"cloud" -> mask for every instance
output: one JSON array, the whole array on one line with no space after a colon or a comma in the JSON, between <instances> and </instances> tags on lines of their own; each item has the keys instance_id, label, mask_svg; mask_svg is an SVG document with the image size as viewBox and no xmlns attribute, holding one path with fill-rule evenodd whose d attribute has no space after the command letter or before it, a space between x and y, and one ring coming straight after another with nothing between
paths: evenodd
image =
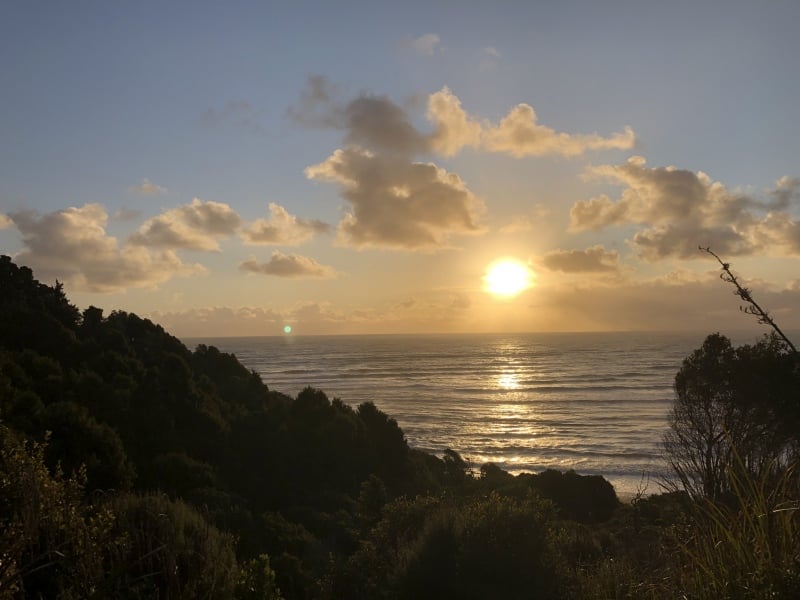
<instances>
[{"instance_id":1,"label":"cloud","mask_svg":"<svg viewBox=\"0 0 800 600\"><path fill-rule=\"evenodd\" d=\"M14 224L11 218L8 216L2 213L0 213L0 229L4 229L9 228Z\"/></svg>"},{"instance_id":2,"label":"cloud","mask_svg":"<svg viewBox=\"0 0 800 600\"><path fill-rule=\"evenodd\" d=\"M144 248L126 246L120 248L116 239L105 233L108 218L105 208L98 204L86 204L81 207L72 207L42 215L29 211L16 212L10 215L22 235L25 248L15 256L15 260L32 268L41 279L48 280L58 278L74 290L107 293L138 287L153 287L176 276L186 276L205 271L200 265L186 265L171 251L153 253Z\"/></svg>"},{"instance_id":3,"label":"cloud","mask_svg":"<svg viewBox=\"0 0 800 600\"><path fill-rule=\"evenodd\" d=\"M463 293L458 293L453 295L451 300L450 307L454 310L464 310L468 309L471 305L471 301L468 295Z\"/></svg>"},{"instance_id":4,"label":"cloud","mask_svg":"<svg viewBox=\"0 0 800 600\"><path fill-rule=\"evenodd\" d=\"M601 244L582 250L555 250L544 255L541 260L541 264L549 270L570 273L614 272L619 270L619 256L617 250L607 251Z\"/></svg>"},{"instance_id":5,"label":"cloud","mask_svg":"<svg viewBox=\"0 0 800 600\"><path fill-rule=\"evenodd\" d=\"M776 210L787 210L793 203L797 203L800 198L800 178L792 178L785 176L776 181L776 188L770 192L770 196L774 199L766 204L765 208Z\"/></svg>"},{"instance_id":6,"label":"cloud","mask_svg":"<svg viewBox=\"0 0 800 600\"><path fill-rule=\"evenodd\" d=\"M293 254L288 255L274 250L268 263L259 263L252 257L238 265L241 270L246 272L290 278L334 278L336 274L335 270L328 266L322 265L312 258Z\"/></svg>"},{"instance_id":7,"label":"cloud","mask_svg":"<svg viewBox=\"0 0 800 600\"><path fill-rule=\"evenodd\" d=\"M436 51L441 41L440 37L433 33L428 33L409 40L409 46L418 53L423 55L432 56Z\"/></svg>"},{"instance_id":8,"label":"cloud","mask_svg":"<svg viewBox=\"0 0 800 600\"><path fill-rule=\"evenodd\" d=\"M343 112L343 126L348 130L346 142L376 151L397 153L409 156L427 151L429 146L428 138L416 130L406 112L389 98L385 96L362 95L348 104Z\"/></svg>"},{"instance_id":9,"label":"cloud","mask_svg":"<svg viewBox=\"0 0 800 600\"><path fill-rule=\"evenodd\" d=\"M330 231L330 225L318 220L301 219L288 213L285 208L275 203L269 203L270 219L258 219L239 233L246 243L252 245L273 245L292 246L301 244L311 239L315 233L326 233Z\"/></svg>"},{"instance_id":10,"label":"cloud","mask_svg":"<svg viewBox=\"0 0 800 600\"><path fill-rule=\"evenodd\" d=\"M499 228L498 232L507 234L520 233L525 233L531 231L533 228L533 224L530 218L526 216L515 216L511 222Z\"/></svg>"},{"instance_id":11,"label":"cloud","mask_svg":"<svg viewBox=\"0 0 800 600\"><path fill-rule=\"evenodd\" d=\"M480 59L478 65L479 72L486 73L494 70L497 68L498 62L501 57L501 53L495 48L490 46L482 49L480 55Z\"/></svg>"},{"instance_id":12,"label":"cloud","mask_svg":"<svg viewBox=\"0 0 800 600\"><path fill-rule=\"evenodd\" d=\"M531 215L515 215L508 224L499 227L498 232L507 234L524 233L534 230L535 222L536 224L549 216L551 212L549 208L541 204L537 204L532 207Z\"/></svg>"},{"instance_id":13,"label":"cloud","mask_svg":"<svg viewBox=\"0 0 800 600\"><path fill-rule=\"evenodd\" d=\"M356 247L379 247L409 249L434 249L443 246L451 235L480 233L478 218L484 204L473 195L458 176L429 163L411 163L402 157L378 155L353 147L338 150L322 163L306 168L308 178L337 183L340 187L342 196L350 203L351 210L338 225L339 243Z\"/></svg>"},{"instance_id":14,"label":"cloud","mask_svg":"<svg viewBox=\"0 0 800 600\"><path fill-rule=\"evenodd\" d=\"M596 135L576 135L559 132L538 123L534 109L526 104L518 104L496 125L471 115L462 107L460 99L446 86L428 97L426 116L434 130L428 133L418 130L407 111L387 96L363 93L348 103L342 104L335 99L336 90L324 77L316 76L310 79L296 106L289 109L290 116L298 123L346 131L345 142L375 152L390 152L412 157L419 154L434 153L444 156L453 156L465 148L477 148L485 151L503 153L516 157L555 155L571 157L593 150L633 148L636 136L631 128L607 138ZM487 56L496 56L496 49L487 49Z\"/></svg>"},{"instance_id":15,"label":"cloud","mask_svg":"<svg viewBox=\"0 0 800 600\"><path fill-rule=\"evenodd\" d=\"M732 295L729 287L718 280L718 269L702 275L677 272L646 281L616 282L606 285L584 280L578 285L566 285L548 289L538 289L535 298L536 304L530 307L545 328L551 321L568 330L601 331L617 330L688 331L728 330L738 331L747 328L766 333L764 328L756 329L758 323L739 312L739 303ZM765 289L759 287L755 293L759 302L787 329L794 329L800 326L800 317L796 309L800 302L800 290L782 289Z\"/></svg>"},{"instance_id":16,"label":"cloud","mask_svg":"<svg viewBox=\"0 0 800 600\"><path fill-rule=\"evenodd\" d=\"M341 106L335 101L324 78L311 79L294 114L299 122L312 122L343 130L345 147L337 150L323 162L306 168L306 177L338 184L343 198L349 202L351 210L338 225L338 243L351 246L408 249L433 249L445 246L450 236L482 232L477 219L484 207L455 173L450 173L430 162L415 161L416 157L426 154L452 156L468 147L521 156L550 154L575 155L590 149L629 147L635 141L631 129L610 139L597 136L573 136L536 124L533 108L520 104L496 127L480 121L466 112L458 98L446 86L428 97L426 117L434 128L429 134L418 130L407 111L388 97L364 94Z\"/></svg>"},{"instance_id":17,"label":"cloud","mask_svg":"<svg viewBox=\"0 0 800 600\"><path fill-rule=\"evenodd\" d=\"M671 257L682 259L691 259L704 258L697 248L700 246L707 246L726 256L738 256L758 253L761 247L746 232L737 231L735 227L705 227L701 224L686 222L677 223L654 227L637 232L633 237L632 244L641 258L652 262Z\"/></svg>"},{"instance_id":18,"label":"cloud","mask_svg":"<svg viewBox=\"0 0 800 600\"><path fill-rule=\"evenodd\" d=\"M797 205L800 197L800 181L784 177L762 198L743 192L728 190L722 183L713 181L704 173L668 167L647 168L645 158L634 156L621 165L605 165L589 167L587 177L614 182L625 188L615 201L605 194L576 202L570 210L570 227L573 231L598 230L608 227L633 224L643 226L629 241L643 259L654 261L668 257L698 258L698 245L710 246L723 255L730 256L766 252L800 255L800 225L788 210Z\"/></svg>"},{"instance_id":19,"label":"cloud","mask_svg":"<svg viewBox=\"0 0 800 600\"><path fill-rule=\"evenodd\" d=\"M355 145L378 152L388 152L402 154L409 156L428 151L429 147L428 137L416 129L406 111L386 96L363 93L354 99L343 104L336 100L337 89L322 75L309 78L306 88L301 94L299 102L288 110L289 116L296 122L305 126L320 127L346 131L346 144Z\"/></svg>"},{"instance_id":20,"label":"cloud","mask_svg":"<svg viewBox=\"0 0 800 600\"><path fill-rule=\"evenodd\" d=\"M270 308L258 307L241 307L237 308L221 307L203 307L177 311L154 311L144 315L174 334L186 337L223 337L265 335L275 335L281 332L285 322L281 313Z\"/></svg>"},{"instance_id":21,"label":"cloud","mask_svg":"<svg viewBox=\"0 0 800 600\"><path fill-rule=\"evenodd\" d=\"M306 302L297 306L288 313L290 319L303 322L313 322L317 321L340 322L346 320L346 317L340 312L332 309L328 303Z\"/></svg>"},{"instance_id":22,"label":"cloud","mask_svg":"<svg viewBox=\"0 0 800 600\"><path fill-rule=\"evenodd\" d=\"M148 195L146 196L157 195L167 193L167 188L157 185L145 177L139 185L131 186L127 189L130 191L142 195Z\"/></svg>"},{"instance_id":23,"label":"cloud","mask_svg":"<svg viewBox=\"0 0 800 600\"><path fill-rule=\"evenodd\" d=\"M310 77L297 105L288 109L289 116L296 122L303 125L341 130L345 132L345 142L350 145L355 145L376 152L401 154L409 156L430 151L430 137L415 128L408 113L387 96L363 93L346 103L339 102L336 98L338 90L324 76Z\"/></svg>"},{"instance_id":24,"label":"cloud","mask_svg":"<svg viewBox=\"0 0 800 600\"><path fill-rule=\"evenodd\" d=\"M168 248L212 251L219 250L218 239L233 234L242 222L239 216L228 204L211 201L203 201L195 197L191 204L181 206L167 211L156 217L147 220L129 239L130 243L143 246Z\"/></svg>"},{"instance_id":25,"label":"cloud","mask_svg":"<svg viewBox=\"0 0 800 600\"><path fill-rule=\"evenodd\" d=\"M532 106L523 103L517 105L500 122L496 127L489 128L485 133L484 143L487 149L494 152L502 152L518 158L532 156L558 155L569 157L580 155L590 150L619 149L631 149L635 143L635 134L629 126L623 132L605 138L595 134L587 135L576 135L560 132L537 123L537 116Z\"/></svg>"},{"instance_id":26,"label":"cloud","mask_svg":"<svg viewBox=\"0 0 800 600\"><path fill-rule=\"evenodd\" d=\"M340 111L336 109L335 102L339 92L338 87L332 83L323 75L313 75L308 78L305 88L301 93L297 106L288 107L287 115L295 122L308 127L338 128L342 127Z\"/></svg>"},{"instance_id":27,"label":"cloud","mask_svg":"<svg viewBox=\"0 0 800 600\"><path fill-rule=\"evenodd\" d=\"M618 201L612 201L608 196L601 196L576 204L571 212L572 224L576 229L598 229L609 225L628 223L650 223L673 222L698 217L708 196L714 192L719 202L720 188L716 185L712 190L712 183L706 175L672 167L647 168L645 158L638 156L630 157L624 165L606 165L591 167L587 170L587 177L613 181L627 186Z\"/></svg>"},{"instance_id":28,"label":"cloud","mask_svg":"<svg viewBox=\"0 0 800 600\"><path fill-rule=\"evenodd\" d=\"M409 297L399 302L392 306L392 310L408 310L412 308L417 304L417 300L413 297Z\"/></svg>"},{"instance_id":29,"label":"cloud","mask_svg":"<svg viewBox=\"0 0 800 600\"><path fill-rule=\"evenodd\" d=\"M427 117L435 126L435 130L430 140L431 147L437 152L445 156L451 156L457 153L464 147L476 147L480 145L482 133L481 124L466 113L463 109L460 100L445 86L442 90L431 95L428 102Z\"/></svg>"}]
</instances>

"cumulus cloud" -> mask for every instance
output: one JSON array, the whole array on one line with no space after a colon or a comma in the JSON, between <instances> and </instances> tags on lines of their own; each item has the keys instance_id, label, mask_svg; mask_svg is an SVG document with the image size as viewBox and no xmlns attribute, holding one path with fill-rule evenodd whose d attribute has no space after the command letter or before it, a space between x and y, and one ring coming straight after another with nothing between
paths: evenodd
<instances>
[{"instance_id":1,"label":"cumulus cloud","mask_svg":"<svg viewBox=\"0 0 800 600\"><path fill-rule=\"evenodd\" d=\"M785 210L791 207L793 203L797 203L800 198L800 178L793 178L785 176L777 180L775 189L770 192L771 200L765 207L774 210Z\"/></svg>"},{"instance_id":2,"label":"cumulus cloud","mask_svg":"<svg viewBox=\"0 0 800 600\"><path fill-rule=\"evenodd\" d=\"M349 102L342 104L336 100L336 90L324 77L316 76L310 79L296 106L289 109L289 113L295 121L304 124L346 130L346 142L376 152L390 152L412 156L424 153L434 153L445 156L451 156L468 147L506 154L516 157L558 155L570 157L580 155L590 150L629 149L636 143L633 129L627 128L622 132L608 137L563 133L539 124L534 109L527 104L517 104L497 125L469 114L462 106L460 99L448 88L444 87L428 97L426 116L433 127L433 132L424 132L417 129L406 109L387 96L363 93ZM493 48L485 49L486 55L496 58L499 53Z\"/></svg>"},{"instance_id":3,"label":"cumulus cloud","mask_svg":"<svg viewBox=\"0 0 800 600\"><path fill-rule=\"evenodd\" d=\"M420 54L431 56L435 53L441 41L440 37L433 33L427 33L415 38L409 39L409 45L412 49Z\"/></svg>"},{"instance_id":4,"label":"cumulus cloud","mask_svg":"<svg viewBox=\"0 0 800 600\"><path fill-rule=\"evenodd\" d=\"M698 258L697 245L708 246L727 256L751 254L765 251L800 255L800 226L789 210L798 204L800 185L798 180L783 178L762 198L742 192L728 190L722 183L713 181L704 173L666 167L648 168L644 158L636 156L621 165L602 165L589 168L586 176L626 186L617 200L602 195L575 203L570 212L572 231L597 230L610 226L635 224L644 226L629 241L646 260L657 260L668 257Z\"/></svg>"},{"instance_id":5,"label":"cumulus cloud","mask_svg":"<svg viewBox=\"0 0 800 600\"><path fill-rule=\"evenodd\" d=\"M285 254L274 250L268 263L259 263L253 256L240 264L239 269L245 272L291 278L332 278L336 276L335 270L328 266L321 264L312 258L293 254Z\"/></svg>"},{"instance_id":6,"label":"cumulus cloud","mask_svg":"<svg viewBox=\"0 0 800 600\"><path fill-rule=\"evenodd\" d=\"M9 228L13 225L13 222L10 217L2 213L0 213L0 229L4 229Z\"/></svg>"},{"instance_id":7,"label":"cumulus cloud","mask_svg":"<svg viewBox=\"0 0 800 600\"><path fill-rule=\"evenodd\" d=\"M624 131L606 138L595 134L587 135L567 134L539 124L533 107L523 103L516 106L496 125L469 115L462 107L461 102L448 88L444 88L429 96L427 118L435 127L434 133L427 138L431 149L445 156L452 156L466 147L479 147L490 152L505 153L517 158L532 156L558 155L568 157L580 155L592 150L631 149L636 141L634 131L628 126Z\"/></svg>"},{"instance_id":8,"label":"cumulus cloud","mask_svg":"<svg viewBox=\"0 0 800 600\"><path fill-rule=\"evenodd\" d=\"M385 96L362 94L344 105L337 103L325 78L313 78L293 114L296 121L343 129L345 146L337 150L322 163L307 167L306 174L309 178L338 184L351 209L338 224L338 242L346 245L409 249L432 249L444 246L450 236L483 231L477 220L484 207L456 174L448 172L432 163L415 160L422 154L453 156L467 147L522 156L553 154L572 156L593 149L630 147L634 141L632 130L607 139L596 135L572 136L537 124L533 108L520 104L496 127L469 114L462 106L459 98L446 87L428 97L426 116L433 129L429 132L419 131L406 109Z\"/></svg>"},{"instance_id":9,"label":"cumulus cloud","mask_svg":"<svg viewBox=\"0 0 800 600\"><path fill-rule=\"evenodd\" d=\"M427 151L429 144L428 138L417 130L411 122L409 115L389 98L385 96L362 95L349 103L343 111L344 120L342 125L348 130L346 141L375 151L398 153L409 156Z\"/></svg>"},{"instance_id":10,"label":"cumulus cloud","mask_svg":"<svg viewBox=\"0 0 800 600\"><path fill-rule=\"evenodd\" d=\"M130 191L138 194L147 196L163 194L167 192L167 188L157 185L145 177L139 185L131 186L127 189Z\"/></svg>"},{"instance_id":11,"label":"cumulus cloud","mask_svg":"<svg viewBox=\"0 0 800 600\"><path fill-rule=\"evenodd\" d=\"M377 152L388 152L409 156L430 151L430 137L415 128L407 111L387 96L364 93L345 103L338 101L338 89L324 77L318 75L310 78L296 105L288 109L289 116L297 123L308 126L337 129L345 132L345 142L350 145L354 145Z\"/></svg>"},{"instance_id":12,"label":"cumulus cloud","mask_svg":"<svg viewBox=\"0 0 800 600\"><path fill-rule=\"evenodd\" d=\"M577 203L571 211L572 225L577 229L598 229L610 225L628 223L661 223L698 218L707 198L719 204L724 201L719 185L713 185L707 175L671 167L647 168L645 158L638 156L630 157L624 165L604 165L588 168L587 177L614 181L627 186L617 202L604 195Z\"/></svg>"},{"instance_id":13,"label":"cumulus cloud","mask_svg":"<svg viewBox=\"0 0 800 600\"><path fill-rule=\"evenodd\" d=\"M555 250L544 255L541 260L541 264L546 268L552 271L558 271L569 273L614 272L619 270L619 256L617 250L607 251L601 244L582 250Z\"/></svg>"},{"instance_id":14,"label":"cumulus cloud","mask_svg":"<svg viewBox=\"0 0 800 600\"><path fill-rule=\"evenodd\" d=\"M481 124L464 111L459 99L445 86L442 90L431 95L428 102L427 117L435 126L435 130L430 140L430 144L435 151L445 156L451 156L457 153L464 147L476 147L480 145L482 132Z\"/></svg>"},{"instance_id":15,"label":"cumulus cloud","mask_svg":"<svg viewBox=\"0 0 800 600\"><path fill-rule=\"evenodd\" d=\"M412 163L401 157L374 154L368 151L352 147L338 150L325 161L306 169L307 178L338 183L342 196L351 204L351 210L339 224L338 237L340 243L357 247L373 246L406 249L431 249L443 246L451 235L479 233L478 216L483 208L482 202L472 194L461 179L456 175L429 163Z\"/></svg>"},{"instance_id":16,"label":"cumulus cloud","mask_svg":"<svg viewBox=\"0 0 800 600\"><path fill-rule=\"evenodd\" d=\"M631 149L635 143L635 134L629 126L624 131L605 138L596 134L582 135L559 132L537 123L537 116L532 106L523 103L517 105L500 122L496 127L489 128L485 133L485 147L491 151L507 153L517 158L531 156L559 155L568 157L580 155L590 150L621 149Z\"/></svg>"},{"instance_id":17,"label":"cumulus cloud","mask_svg":"<svg viewBox=\"0 0 800 600\"><path fill-rule=\"evenodd\" d=\"M302 219L290 214L285 208L275 203L269 203L269 209L270 215L269 219L258 219L239 233L246 243L253 245L273 245L292 246L301 244L308 241L317 233L325 233L331 230L330 225L318 220L312 220Z\"/></svg>"},{"instance_id":18,"label":"cumulus cloud","mask_svg":"<svg viewBox=\"0 0 800 600\"><path fill-rule=\"evenodd\" d=\"M187 276L205 270L199 265L185 265L172 251L151 252L144 248L127 246L121 248L115 238L105 234L108 216L104 207L98 204L86 204L81 207L71 207L43 215L30 211L20 211L10 215L21 234L25 248L14 257L17 262L30 266L44 280L59 278L75 290L106 293L137 287L153 287L176 276Z\"/></svg>"},{"instance_id":19,"label":"cumulus cloud","mask_svg":"<svg viewBox=\"0 0 800 600\"><path fill-rule=\"evenodd\" d=\"M233 234L242 222L239 216L228 204L211 201L205 201L195 198L192 203L174 208L146 221L129 239L130 243L141 246L212 251L219 250L218 239Z\"/></svg>"}]
</instances>

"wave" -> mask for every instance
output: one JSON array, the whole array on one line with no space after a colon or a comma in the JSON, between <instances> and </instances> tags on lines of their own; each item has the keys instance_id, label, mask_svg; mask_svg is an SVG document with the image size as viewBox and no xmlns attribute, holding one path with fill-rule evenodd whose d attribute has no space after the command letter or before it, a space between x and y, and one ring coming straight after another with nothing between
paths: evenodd
<instances>
[{"instance_id":1,"label":"wave","mask_svg":"<svg viewBox=\"0 0 800 600\"><path fill-rule=\"evenodd\" d=\"M230 338L204 341L234 354L248 367L256 371L270 388L293 396L309 385L354 405L370 400L400 423L411 446L437 453L448 447L479 460L495 462L514 472L559 468L626 478L627 486L644 471L663 472L660 444L673 394L674 377L685 357L699 344L696 335L632 334L537 334L397 336L347 336L280 338Z\"/></svg>"}]
</instances>

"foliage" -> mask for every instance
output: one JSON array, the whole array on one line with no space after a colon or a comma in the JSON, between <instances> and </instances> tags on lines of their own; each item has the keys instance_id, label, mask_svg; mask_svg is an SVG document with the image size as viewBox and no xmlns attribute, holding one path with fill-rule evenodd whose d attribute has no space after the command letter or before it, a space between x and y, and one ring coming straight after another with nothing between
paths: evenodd
<instances>
[{"instance_id":1,"label":"foliage","mask_svg":"<svg viewBox=\"0 0 800 600\"><path fill-rule=\"evenodd\" d=\"M784 470L777 482L755 476L746 469L730 467L726 472L729 487L736 501L733 506L703 498L693 505L692 526L680 530L680 548L682 553L681 586L687 596L700 599L737 598L800 598L800 479L794 467ZM737 454L735 463L741 462Z\"/></svg>"},{"instance_id":2,"label":"foliage","mask_svg":"<svg viewBox=\"0 0 800 600\"><path fill-rule=\"evenodd\" d=\"M530 598L564 597L568 582L555 541L559 530L553 506L530 493L522 499L491 493L487 496L454 501L431 498L397 501L384 507L384 516L371 532L349 564L349 587L341 590L343 597L402 598Z\"/></svg>"},{"instance_id":3,"label":"foliage","mask_svg":"<svg viewBox=\"0 0 800 600\"><path fill-rule=\"evenodd\" d=\"M0 426L0 598L12 598L22 593L44 597L88 598L97 596L104 576L103 552L109 544L112 516L105 508L93 508L82 503L83 493L81 471L73 477L66 477L58 470L52 475L44 462L45 444L26 443L6 426Z\"/></svg>"},{"instance_id":4,"label":"foliage","mask_svg":"<svg viewBox=\"0 0 800 600\"><path fill-rule=\"evenodd\" d=\"M270 566L269 556L264 553L247 562L242 566L240 577L236 587L236 600L281 600L280 591L277 587L275 573Z\"/></svg>"},{"instance_id":5,"label":"foliage","mask_svg":"<svg viewBox=\"0 0 800 600\"><path fill-rule=\"evenodd\" d=\"M553 501L564 517L585 523L600 522L608 520L619 506L619 501L612 485L605 478L598 476L582 476L573 471L562 472L555 470L549 469L537 475L521 475L520 478L529 479L531 488L537 491L542 497Z\"/></svg>"},{"instance_id":6,"label":"foliage","mask_svg":"<svg viewBox=\"0 0 800 600\"><path fill-rule=\"evenodd\" d=\"M0 267L0 415L5 429L3 466L1 591L45 597L262 597L311 598L494 597L679 597L692 583L679 575L703 528L684 495L642 498L633 506L621 505L606 479L552 471L514 476L491 464L477 469L450 448L440 457L410 448L398 423L369 401L355 408L310 387L294 398L272 391L231 355L202 344L193 352L154 323L128 313L91 307L80 313L67 300L61 288L38 284L30 271L3 258ZM733 349L717 361L695 361L683 373L687 398L723 382L738 393L711 395L712 401L762 420L777 442L791 439L795 403L796 370L774 366L786 357L779 344L766 341L747 350ZM745 464L764 464L772 479L778 463L766 451L743 452ZM778 459L787 460L790 443ZM727 372L715 369L728 360Z\"/></svg>"},{"instance_id":7,"label":"foliage","mask_svg":"<svg viewBox=\"0 0 800 600\"><path fill-rule=\"evenodd\" d=\"M800 422L796 391L800 382L800 371L792 354L787 354L779 340L769 336L754 344L734 348L729 339L717 333L707 337L702 346L685 359L675 379L676 398L669 417L670 428L664 439L666 454L681 486L694 496L704 496L717 499L732 492L727 470L734 467L734 447L738 453L744 468L759 478L796 455Z\"/></svg>"},{"instance_id":8,"label":"foliage","mask_svg":"<svg viewBox=\"0 0 800 600\"><path fill-rule=\"evenodd\" d=\"M182 501L175 501L158 494L122 494L110 498L106 504L115 516L113 532L120 540L109 559L109 584L106 591L110 595L125 593L131 597L174 598L232 598L237 579L238 568L235 557L233 539L210 525L198 511Z\"/></svg>"}]
</instances>

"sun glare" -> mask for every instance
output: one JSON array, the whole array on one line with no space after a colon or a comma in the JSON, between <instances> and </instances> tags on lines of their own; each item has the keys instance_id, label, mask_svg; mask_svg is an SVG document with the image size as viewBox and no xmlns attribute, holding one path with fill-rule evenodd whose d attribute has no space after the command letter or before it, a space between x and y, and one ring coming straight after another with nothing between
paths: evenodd
<instances>
[{"instance_id":1,"label":"sun glare","mask_svg":"<svg viewBox=\"0 0 800 600\"><path fill-rule=\"evenodd\" d=\"M504 297L512 297L529 288L533 285L533 274L529 268L521 262L510 259L502 259L491 264L488 268L484 278L485 290L494 295Z\"/></svg>"}]
</instances>

